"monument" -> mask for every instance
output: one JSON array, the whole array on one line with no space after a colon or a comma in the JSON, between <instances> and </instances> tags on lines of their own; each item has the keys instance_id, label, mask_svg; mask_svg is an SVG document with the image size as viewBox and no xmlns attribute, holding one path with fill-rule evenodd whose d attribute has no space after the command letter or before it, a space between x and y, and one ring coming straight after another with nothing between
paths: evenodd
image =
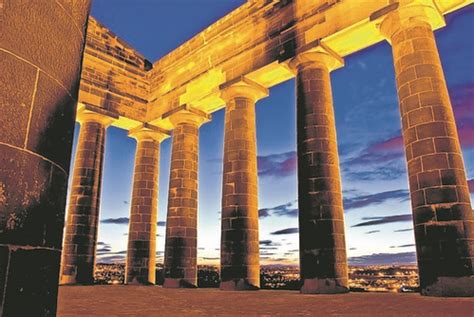
<instances>
[{"instance_id":1,"label":"monument","mask_svg":"<svg viewBox=\"0 0 474 317\"><path fill-rule=\"evenodd\" d=\"M374 0L361 4L351 0L250 0L153 64L94 18L89 17L78 98L77 89L88 8L87 1L67 1L35 2L24 16L27 1L6 1L0 8L0 64L1 100L5 110L0 119L0 284L0 311L7 313L18 308L18 299L24 298L43 314L54 312L71 142L77 101L77 121L81 124L64 236L60 283L92 285L96 251L105 132L109 125L124 129L137 141L127 258L126 282L130 284L154 284L159 151L161 141L172 136L172 152L166 228L164 287L196 287L197 261L198 147L200 126L211 120L213 112L225 108L221 249L222 290L253 290L259 288L258 190L257 186L255 105L258 100L267 96L271 87L296 76L299 198L300 262L303 293L343 293L348 291L347 263L340 173L330 76L330 72L344 66L344 57L384 40L392 46L411 196L422 295L435 296L474 296L473 258L474 220L455 122L433 31L445 25L444 15L470 4L470 0ZM51 12L57 13L61 18L50 20Z\"/></svg>"}]
</instances>

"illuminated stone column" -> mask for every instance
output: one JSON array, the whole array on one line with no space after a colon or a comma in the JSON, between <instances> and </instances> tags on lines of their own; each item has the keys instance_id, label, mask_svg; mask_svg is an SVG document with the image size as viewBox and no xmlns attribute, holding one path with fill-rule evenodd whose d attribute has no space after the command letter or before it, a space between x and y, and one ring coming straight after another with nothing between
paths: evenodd
<instances>
[{"instance_id":1,"label":"illuminated stone column","mask_svg":"<svg viewBox=\"0 0 474 317\"><path fill-rule=\"evenodd\" d=\"M0 316L55 316L56 310L57 294L68 177L74 126L75 112L89 5L89 1L16 1L0 1L0 303Z\"/></svg>"},{"instance_id":2,"label":"illuminated stone column","mask_svg":"<svg viewBox=\"0 0 474 317\"><path fill-rule=\"evenodd\" d=\"M159 170L160 143L169 136L166 132L150 125L145 124L129 132L129 136L137 140L131 208L128 242L125 283L130 284L155 284L156 279L155 275L156 269L156 240Z\"/></svg>"},{"instance_id":3,"label":"illuminated stone column","mask_svg":"<svg viewBox=\"0 0 474 317\"><path fill-rule=\"evenodd\" d=\"M461 150L450 100L431 24L444 22L431 2L425 1L425 5L404 6L389 14L382 24L382 31L391 42L393 54L403 130L403 136L408 167L408 171L414 222L421 291L422 295L443 296L474 296L474 274L473 270L474 250L474 220ZM441 22L433 18L438 16Z\"/></svg>"},{"instance_id":4,"label":"illuminated stone column","mask_svg":"<svg viewBox=\"0 0 474 317\"><path fill-rule=\"evenodd\" d=\"M255 104L257 100L268 95L268 90L256 84L243 81L237 83L221 87L223 90L222 97L226 102L223 173L223 184L221 226L221 281L220 288L224 290L245 290L258 289L260 285L258 201L258 181L256 131Z\"/></svg>"},{"instance_id":5,"label":"illuminated stone column","mask_svg":"<svg viewBox=\"0 0 474 317\"><path fill-rule=\"evenodd\" d=\"M304 53L297 56L289 65L296 71L297 107L297 134L298 168L299 223L300 245L300 272L303 283L301 293L340 293L348 291L348 277L344 225L344 217L335 123L330 78L330 71L343 65L343 60L323 50L319 52Z\"/></svg>"},{"instance_id":6,"label":"illuminated stone column","mask_svg":"<svg viewBox=\"0 0 474 317\"><path fill-rule=\"evenodd\" d=\"M198 180L199 126L208 120L209 116L199 111L185 111L174 112L169 118L174 127L172 139L172 150L166 230L164 273L164 287L176 288L197 287L197 220L198 198Z\"/></svg>"},{"instance_id":7,"label":"illuminated stone column","mask_svg":"<svg viewBox=\"0 0 474 317\"><path fill-rule=\"evenodd\" d=\"M65 230L61 266L61 284L93 284L94 280L95 253L96 249L102 176L106 128L113 122L114 117L93 111L86 107L79 108L76 119L80 124L80 129L75 158Z\"/></svg>"}]
</instances>

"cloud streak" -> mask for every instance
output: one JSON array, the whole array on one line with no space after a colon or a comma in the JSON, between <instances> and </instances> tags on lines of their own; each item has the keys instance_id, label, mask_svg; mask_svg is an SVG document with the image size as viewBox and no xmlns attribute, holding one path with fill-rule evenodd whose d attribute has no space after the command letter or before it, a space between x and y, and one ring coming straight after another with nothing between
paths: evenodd
<instances>
[{"instance_id":1,"label":"cloud streak","mask_svg":"<svg viewBox=\"0 0 474 317\"><path fill-rule=\"evenodd\" d=\"M299 232L299 229L297 228L285 228L287 229L283 229L275 231L270 233L272 235L279 235L294 234Z\"/></svg>"},{"instance_id":2,"label":"cloud streak","mask_svg":"<svg viewBox=\"0 0 474 317\"><path fill-rule=\"evenodd\" d=\"M403 222L411 222L412 220L412 215L410 214L402 214L400 215L387 216L379 217L363 217L362 220L369 220L357 224L352 226L353 227L361 227L379 225L390 223Z\"/></svg>"},{"instance_id":3,"label":"cloud streak","mask_svg":"<svg viewBox=\"0 0 474 317\"><path fill-rule=\"evenodd\" d=\"M401 232L406 232L413 231L413 228L407 228L405 229L401 229L395 230L393 231L398 233Z\"/></svg>"},{"instance_id":4,"label":"cloud streak","mask_svg":"<svg viewBox=\"0 0 474 317\"><path fill-rule=\"evenodd\" d=\"M412 264L416 263L416 252L403 252L401 253L377 253L373 254L354 257L349 257L348 261L350 265L381 265L404 264Z\"/></svg>"},{"instance_id":5,"label":"cloud streak","mask_svg":"<svg viewBox=\"0 0 474 317\"><path fill-rule=\"evenodd\" d=\"M285 216L289 217L294 218L298 217L298 208L296 207L297 201L292 201L294 202L289 202L285 204L279 205L274 207L266 208L259 209L259 217L261 218L265 218L273 215L278 216Z\"/></svg>"},{"instance_id":6,"label":"cloud streak","mask_svg":"<svg viewBox=\"0 0 474 317\"><path fill-rule=\"evenodd\" d=\"M355 209L365 207L372 205L378 205L383 203L389 200L397 200L401 202L409 200L409 194L408 190L404 190L400 189L400 190L387 191L374 194L362 195L344 199L344 206L345 210Z\"/></svg>"},{"instance_id":7,"label":"cloud streak","mask_svg":"<svg viewBox=\"0 0 474 317\"><path fill-rule=\"evenodd\" d=\"M128 225L129 223L129 218L127 217L121 217L119 218L110 218L102 219L100 222L104 224L109 224L124 225ZM158 221L157 224L159 226L166 226L166 221Z\"/></svg>"},{"instance_id":8,"label":"cloud streak","mask_svg":"<svg viewBox=\"0 0 474 317\"><path fill-rule=\"evenodd\" d=\"M415 244L403 244L405 245L394 246L390 246L390 248L404 248L411 247L415 247Z\"/></svg>"},{"instance_id":9,"label":"cloud streak","mask_svg":"<svg viewBox=\"0 0 474 317\"><path fill-rule=\"evenodd\" d=\"M371 234L378 233L381 231L379 230L371 230L373 231L369 231L364 234Z\"/></svg>"},{"instance_id":10,"label":"cloud streak","mask_svg":"<svg viewBox=\"0 0 474 317\"><path fill-rule=\"evenodd\" d=\"M129 223L129 218L125 217L121 217L119 218L109 218L103 219L102 218L101 223L107 224L111 224L126 225Z\"/></svg>"}]
</instances>

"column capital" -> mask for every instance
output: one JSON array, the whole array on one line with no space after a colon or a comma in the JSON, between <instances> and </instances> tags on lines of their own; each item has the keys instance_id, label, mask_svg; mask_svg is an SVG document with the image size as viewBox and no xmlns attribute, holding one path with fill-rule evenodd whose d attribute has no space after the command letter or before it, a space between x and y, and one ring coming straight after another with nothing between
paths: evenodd
<instances>
[{"instance_id":1,"label":"column capital","mask_svg":"<svg viewBox=\"0 0 474 317\"><path fill-rule=\"evenodd\" d=\"M242 97L250 99L255 102L269 95L269 90L260 84L241 76L235 79L225 83L219 86L221 93L220 97L227 102L237 97Z\"/></svg>"},{"instance_id":2,"label":"column capital","mask_svg":"<svg viewBox=\"0 0 474 317\"><path fill-rule=\"evenodd\" d=\"M102 124L106 127L112 124L115 120L119 119L119 115L113 112L91 106L84 104L79 104L77 109L76 120L78 122L81 124L88 122L94 122Z\"/></svg>"},{"instance_id":3,"label":"column capital","mask_svg":"<svg viewBox=\"0 0 474 317\"><path fill-rule=\"evenodd\" d=\"M175 127L180 124L185 123L193 124L198 126L198 127L205 123L209 122L212 118L212 116L205 112L186 104L185 104L163 114L162 119L167 119L171 123L173 127Z\"/></svg>"},{"instance_id":4,"label":"column capital","mask_svg":"<svg viewBox=\"0 0 474 317\"><path fill-rule=\"evenodd\" d=\"M386 16L382 18L380 25L381 34L390 42L392 36L402 28L412 24L423 23L429 24L433 30L442 27L446 25L443 15L439 10L433 0L403 0L398 2L398 7L394 10L389 11Z\"/></svg>"},{"instance_id":5,"label":"column capital","mask_svg":"<svg viewBox=\"0 0 474 317\"><path fill-rule=\"evenodd\" d=\"M155 126L148 123L144 123L130 130L129 131L128 136L137 140L137 141L150 140L156 141L160 143L167 138L172 134L168 131Z\"/></svg>"},{"instance_id":6,"label":"column capital","mask_svg":"<svg viewBox=\"0 0 474 317\"><path fill-rule=\"evenodd\" d=\"M289 67L295 72L301 67L307 64L318 64L322 65L332 71L336 69L340 68L344 66L344 60L338 54L322 43L320 43L315 49L297 54L289 63Z\"/></svg>"}]
</instances>

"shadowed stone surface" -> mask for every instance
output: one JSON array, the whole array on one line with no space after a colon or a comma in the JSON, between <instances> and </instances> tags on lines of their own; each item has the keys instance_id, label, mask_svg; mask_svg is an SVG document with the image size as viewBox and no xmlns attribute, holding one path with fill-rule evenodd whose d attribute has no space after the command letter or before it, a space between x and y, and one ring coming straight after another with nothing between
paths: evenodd
<instances>
[{"instance_id":1,"label":"shadowed stone surface","mask_svg":"<svg viewBox=\"0 0 474 317\"><path fill-rule=\"evenodd\" d=\"M137 140L131 207L130 224L129 228L126 270L126 283L131 284L155 284L156 247L158 191L160 142L168 135L149 129L141 128L137 131L132 131L129 135Z\"/></svg>"},{"instance_id":2,"label":"shadowed stone surface","mask_svg":"<svg viewBox=\"0 0 474 317\"><path fill-rule=\"evenodd\" d=\"M268 94L266 88L239 83L224 90L223 96L227 101L225 123L224 155L223 166L222 220L221 225L221 280L220 288L224 290L242 290L259 288L260 284L258 203L258 183L255 105L256 100Z\"/></svg>"},{"instance_id":3,"label":"shadowed stone surface","mask_svg":"<svg viewBox=\"0 0 474 317\"><path fill-rule=\"evenodd\" d=\"M64 242L61 267L61 284L93 284L96 244L97 240L102 176L106 129L113 119L82 108L78 114L78 120L81 124L76 153L67 220L65 228Z\"/></svg>"},{"instance_id":4,"label":"shadowed stone surface","mask_svg":"<svg viewBox=\"0 0 474 317\"><path fill-rule=\"evenodd\" d=\"M299 209L300 256L301 275L304 282L301 291L305 293L339 293L348 291L348 281L347 264L344 229L344 217L337 145L336 131L329 72L341 63L336 58L324 52L299 55L292 63L297 73L296 85L297 93L298 185Z\"/></svg>"},{"instance_id":5,"label":"shadowed stone surface","mask_svg":"<svg viewBox=\"0 0 474 317\"><path fill-rule=\"evenodd\" d=\"M194 290L176 289L163 289L158 287L115 286L73 287L61 286L60 291L58 316L62 317L77 316L358 316L362 317L369 316L438 316L471 317L474 309L474 299L464 298L446 298L424 297L417 294L353 293L334 295L303 295L295 291L274 291L260 290L256 292L223 292L216 289L198 289Z\"/></svg>"},{"instance_id":6,"label":"shadowed stone surface","mask_svg":"<svg viewBox=\"0 0 474 317\"><path fill-rule=\"evenodd\" d=\"M64 6L61 1L19 1L3 1L0 10L0 198L0 316L54 316L56 311L56 302L68 177L78 88L87 14L89 10L89 1L70 1Z\"/></svg>"},{"instance_id":7,"label":"shadowed stone surface","mask_svg":"<svg viewBox=\"0 0 474 317\"><path fill-rule=\"evenodd\" d=\"M404 8L388 16L381 27L391 42L395 68L406 157L408 164L408 172L414 223L421 290L422 294L436 296L474 296L474 215L472 211L469 192L455 120L430 20L427 15L428 9L424 7L413 6Z\"/></svg>"}]
</instances>

